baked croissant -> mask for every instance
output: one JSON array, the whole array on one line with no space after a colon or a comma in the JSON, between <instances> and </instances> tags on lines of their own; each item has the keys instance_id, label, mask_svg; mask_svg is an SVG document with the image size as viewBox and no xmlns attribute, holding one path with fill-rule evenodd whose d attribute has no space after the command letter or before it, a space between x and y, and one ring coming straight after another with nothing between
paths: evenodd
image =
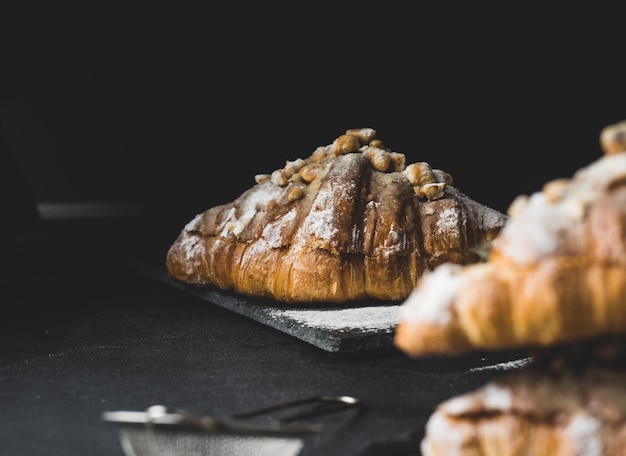
<instances>
[{"instance_id":1,"label":"baked croissant","mask_svg":"<svg viewBox=\"0 0 626 456\"><path fill-rule=\"evenodd\" d=\"M424 275L413 292L402 305L394 339L395 345L411 356L463 353L474 350L494 350L532 346L544 347L601 335L624 335L626 329L626 121L606 128L601 135L601 144L606 153L601 158L576 172L571 178L551 181L530 197L520 196L509 208L509 220L493 242L486 262L469 265L445 264Z\"/></svg>"},{"instance_id":2,"label":"baked croissant","mask_svg":"<svg viewBox=\"0 0 626 456\"><path fill-rule=\"evenodd\" d=\"M604 367L593 366L580 370L567 369L561 372L546 372L530 366L494 379L476 390L450 398L439 405L427 421L425 435L420 444L422 456L472 455L525 456L585 456L589 455L622 456L626 447L626 396L623 389L626 384L626 372Z\"/></svg>"},{"instance_id":3,"label":"baked croissant","mask_svg":"<svg viewBox=\"0 0 626 456\"><path fill-rule=\"evenodd\" d=\"M212 286L253 297L268 298L284 303L341 303L369 298L396 301L405 299L413 289L422 273L444 263L467 264L481 259L475 252L494 238L506 221L506 215L474 201L455 188L450 175L423 162L406 165L405 155L385 148L372 128L349 130L326 146L318 147L309 158L286 161L285 167L268 174L256 175L256 184L230 203L213 207L198 215L186 225L168 251L166 262L168 275L180 281L200 286Z\"/></svg>"}]
</instances>

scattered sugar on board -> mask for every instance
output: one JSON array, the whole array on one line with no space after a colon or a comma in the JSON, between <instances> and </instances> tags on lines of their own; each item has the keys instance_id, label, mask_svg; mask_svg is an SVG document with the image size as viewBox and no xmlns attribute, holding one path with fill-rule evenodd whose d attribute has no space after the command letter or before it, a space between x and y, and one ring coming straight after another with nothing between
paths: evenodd
<instances>
[{"instance_id":1,"label":"scattered sugar on board","mask_svg":"<svg viewBox=\"0 0 626 456\"><path fill-rule=\"evenodd\" d=\"M528 357L520 359L490 365L475 367L468 370L471 372L483 371L488 370L505 371L517 369L525 366L529 364L533 361L533 357Z\"/></svg>"},{"instance_id":2,"label":"scattered sugar on board","mask_svg":"<svg viewBox=\"0 0 626 456\"><path fill-rule=\"evenodd\" d=\"M375 331L384 330L392 331L397 323L399 314L399 305L391 305L389 306L374 306L334 309L272 309L271 313L276 317L280 317L290 319L300 324L305 326L329 330L340 331L349 331L354 329Z\"/></svg>"}]
</instances>

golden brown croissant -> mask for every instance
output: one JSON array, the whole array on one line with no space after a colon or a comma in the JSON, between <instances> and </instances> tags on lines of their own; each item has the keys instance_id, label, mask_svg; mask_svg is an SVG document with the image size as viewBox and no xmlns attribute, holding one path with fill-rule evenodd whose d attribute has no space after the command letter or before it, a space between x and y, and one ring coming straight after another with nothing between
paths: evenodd
<instances>
[{"instance_id":1,"label":"golden brown croissant","mask_svg":"<svg viewBox=\"0 0 626 456\"><path fill-rule=\"evenodd\" d=\"M405 165L405 155L385 148L372 128L349 130L329 145L318 147L309 158L285 162L285 167L270 174L257 176L255 185L232 202L205 210L186 225L168 251L166 262L168 274L177 280L201 286L212 286L254 297L270 298L283 303L326 302L341 303L362 299L401 300L407 297L424 271L446 262L465 264L480 259L473 250L494 238L507 219L506 215L478 203L455 189L450 175L423 162Z\"/></svg>"},{"instance_id":2,"label":"golden brown croissant","mask_svg":"<svg viewBox=\"0 0 626 456\"><path fill-rule=\"evenodd\" d=\"M626 372L602 367L591 366L581 370L568 370L554 373L536 369L530 366L494 379L477 390L456 396L441 403L427 421L425 435L421 442L421 455L426 456L446 456L453 455L478 456L482 455L513 456L622 456L626 447Z\"/></svg>"},{"instance_id":3,"label":"golden brown croissant","mask_svg":"<svg viewBox=\"0 0 626 456\"><path fill-rule=\"evenodd\" d=\"M424 275L413 292L402 305L394 340L397 347L413 356L460 353L475 350L492 350L529 346L547 346L594 336L626 333L626 134L626 122L608 128L601 133L601 143L606 151L604 156L575 173L571 179L560 179L547 183L541 191L515 200L509 210L510 218L495 240L486 263L469 265L446 264Z\"/></svg>"}]
</instances>

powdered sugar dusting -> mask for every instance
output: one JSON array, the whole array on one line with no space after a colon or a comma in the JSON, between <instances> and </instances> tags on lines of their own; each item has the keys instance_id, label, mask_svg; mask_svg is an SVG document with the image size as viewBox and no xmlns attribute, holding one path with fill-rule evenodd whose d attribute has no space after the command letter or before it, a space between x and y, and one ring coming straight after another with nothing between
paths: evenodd
<instances>
[{"instance_id":1,"label":"powdered sugar dusting","mask_svg":"<svg viewBox=\"0 0 626 456\"><path fill-rule=\"evenodd\" d=\"M528 265L543 257L556 253L563 245L560 241L564 232L568 232L568 238L572 241L567 243L570 249L573 245L579 251L586 251L589 247L585 244L584 221L588 210L610 185L626 178L626 154L606 155L586 167L579 170L573 177L559 199L550 198L543 192L536 192L531 195L525 207L505 225L494 245L510 258L514 259L519 265ZM569 255L577 252L562 252Z\"/></svg>"},{"instance_id":2,"label":"powdered sugar dusting","mask_svg":"<svg viewBox=\"0 0 626 456\"><path fill-rule=\"evenodd\" d=\"M277 201L282 195L283 189L268 182L265 182L254 187L242 201L243 203L239 209L239 215L237 218L237 212L234 207L229 212L223 224L220 236L225 237L232 231L237 236L254 217L259 211L267 208L268 204L272 201Z\"/></svg>"},{"instance_id":3,"label":"powdered sugar dusting","mask_svg":"<svg viewBox=\"0 0 626 456\"><path fill-rule=\"evenodd\" d=\"M453 397L445 401L441 406L441 410L447 414L456 416L460 416L464 414L473 409L476 403L476 399L472 395L468 394L465 394Z\"/></svg>"},{"instance_id":4,"label":"powdered sugar dusting","mask_svg":"<svg viewBox=\"0 0 626 456\"><path fill-rule=\"evenodd\" d=\"M348 332L354 330L375 332L385 330L392 332L398 322L399 308L398 304L388 306L373 306L333 309L271 309L270 312L273 316L292 320L300 325L327 330L340 331Z\"/></svg>"},{"instance_id":5,"label":"powdered sugar dusting","mask_svg":"<svg viewBox=\"0 0 626 456\"><path fill-rule=\"evenodd\" d=\"M202 263L205 252L204 245L196 235L191 235L184 233L178 245L179 248L182 249L185 261L179 262L186 272L192 275L201 263Z\"/></svg>"},{"instance_id":6,"label":"powdered sugar dusting","mask_svg":"<svg viewBox=\"0 0 626 456\"><path fill-rule=\"evenodd\" d=\"M446 208L438 214L438 218L436 224L437 229L442 233L447 233L453 230L459 230L459 211L455 208Z\"/></svg>"},{"instance_id":7,"label":"powdered sugar dusting","mask_svg":"<svg viewBox=\"0 0 626 456\"><path fill-rule=\"evenodd\" d=\"M577 452L573 453L577 456L601 456L603 453L602 445L599 434L603 424L595 417L585 412L580 412L573 416L565 431L566 435L572 440L572 448Z\"/></svg>"},{"instance_id":8,"label":"powdered sugar dusting","mask_svg":"<svg viewBox=\"0 0 626 456\"><path fill-rule=\"evenodd\" d=\"M559 204L549 202L543 193L535 193L530 198L522 213L510 220L504 227L499 238L495 242L495 246L502 249L505 254L521 265L529 264L554 253L558 249L563 232L567 230L572 237L577 227L582 227L581 220L585 213L581 200L565 200ZM584 249L583 232L578 235L580 239L580 247ZM516 240L508 242L508 238Z\"/></svg>"},{"instance_id":9,"label":"powdered sugar dusting","mask_svg":"<svg viewBox=\"0 0 626 456\"><path fill-rule=\"evenodd\" d=\"M201 218L202 217L202 213L198 214L189 222L185 225L184 230L187 231L192 231L195 229L198 222Z\"/></svg>"},{"instance_id":10,"label":"powdered sugar dusting","mask_svg":"<svg viewBox=\"0 0 626 456\"><path fill-rule=\"evenodd\" d=\"M507 220L500 212L486 208L477 213L481 218L480 226L487 228L492 227L498 227L500 228L504 226Z\"/></svg>"},{"instance_id":11,"label":"powdered sugar dusting","mask_svg":"<svg viewBox=\"0 0 626 456\"><path fill-rule=\"evenodd\" d=\"M329 241L337 234L336 217L338 216L334 202L338 194L340 199L347 199L356 184L353 182L339 182L331 188L320 188L311 210L302 226L298 237L301 242L308 242L311 236L324 241Z\"/></svg>"},{"instance_id":12,"label":"powdered sugar dusting","mask_svg":"<svg viewBox=\"0 0 626 456\"><path fill-rule=\"evenodd\" d=\"M494 383L489 383L483 387L484 401L485 407L489 410L505 411L511 408L513 400L512 399L511 391Z\"/></svg>"},{"instance_id":13,"label":"powdered sugar dusting","mask_svg":"<svg viewBox=\"0 0 626 456\"><path fill-rule=\"evenodd\" d=\"M201 243L198 242L198 238L195 236L184 236L180 242L180 246L183 250L185 255L185 259L188 263L192 261L197 257L203 253L203 249Z\"/></svg>"},{"instance_id":14,"label":"powdered sugar dusting","mask_svg":"<svg viewBox=\"0 0 626 456\"><path fill-rule=\"evenodd\" d=\"M580 170L574 176L575 179L583 179L591 183L603 183L607 186L626 177L626 153L605 155L600 159L596 161L587 167Z\"/></svg>"},{"instance_id":15,"label":"powdered sugar dusting","mask_svg":"<svg viewBox=\"0 0 626 456\"><path fill-rule=\"evenodd\" d=\"M233 225L236 221L235 214L235 208L231 207L228 211L225 217L224 221L218 229L221 237L226 237L232 228Z\"/></svg>"},{"instance_id":16,"label":"powdered sugar dusting","mask_svg":"<svg viewBox=\"0 0 626 456\"><path fill-rule=\"evenodd\" d=\"M284 241L284 237L282 233L282 228L286 223L296 219L296 209L294 208L280 218L268 222L266 226L263 228L262 237L271 248L278 248L282 246Z\"/></svg>"},{"instance_id":17,"label":"powdered sugar dusting","mask_svg":"<svg viewBox=\"0 0 626 456\"><path fill-rule=\"evenodd\" d=\"M434 413L429 419L427 423L426 434L426 438L422 441L421 446L422 454L436 454L434 453L429 453L429 437L436 441L442 441L446 442L445 449L448 456L464 456L463 448L465 441L465 434L462 432L454 432L454 429L446 416L441 413Z\"/></svg>"},{"instance_id":18,"label":"powdered sugar dusting","mask_svg":"<svg viewBox=\"0 0 626 456\"><path fill-rule=\"evenodd\" d=\"M444 326L452 321L452 303L457 290L466 278L461 273L461 268L458 264L446 263L423 275L419 286L415 288L401 307L401 318L407 322L436 324Z\"/></svg>"}]
</instances>

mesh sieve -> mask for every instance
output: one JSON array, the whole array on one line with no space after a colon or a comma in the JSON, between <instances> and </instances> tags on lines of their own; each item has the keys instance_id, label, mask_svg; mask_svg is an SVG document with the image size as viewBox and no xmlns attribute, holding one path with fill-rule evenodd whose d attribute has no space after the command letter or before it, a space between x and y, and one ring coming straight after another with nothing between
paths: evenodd
<instances>
[{"instance_id":1,"label":"mesh sieve","mask_svg":"<svg viewBox=\"0 0 626 456\"><path fill-rule=\"evenodd\" d=\"M202 456L209 455L232 456L295 456L302 450L306 435L322 431L322 427L320 423L298 421L304 418L330 413L360 406L361 402L350 396L318 396L280 403L243 412L233 415L227 419L218 420L210 417L202 417L180 410L172 410L160 405L151 406L145 412L129 411L105 411L102 416L103 420L116 424L122 448L126 456ZM273 417L269 420L250 420L250 418L285 411L290 411L279 417Z\"/></svg>"}]
</instances>

